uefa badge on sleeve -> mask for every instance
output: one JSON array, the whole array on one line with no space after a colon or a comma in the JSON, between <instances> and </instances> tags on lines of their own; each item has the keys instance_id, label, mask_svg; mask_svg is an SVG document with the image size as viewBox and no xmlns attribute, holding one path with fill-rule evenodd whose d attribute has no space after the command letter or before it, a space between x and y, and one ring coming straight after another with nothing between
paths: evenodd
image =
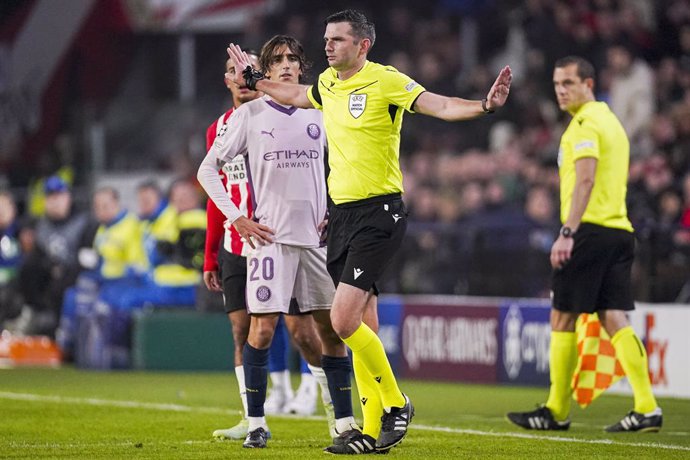
<instances>
[{"instance_id":1,"label":"uefa badge on sleeve","mask_svg":"<svg viewBox=\"0 0 690 460\"><path fill-rule=\"evenodd\" d=\"M366 108L367 94L349 94L349 111L354 118L356 119L360 117Z\"/></svg>"}]
</instances>

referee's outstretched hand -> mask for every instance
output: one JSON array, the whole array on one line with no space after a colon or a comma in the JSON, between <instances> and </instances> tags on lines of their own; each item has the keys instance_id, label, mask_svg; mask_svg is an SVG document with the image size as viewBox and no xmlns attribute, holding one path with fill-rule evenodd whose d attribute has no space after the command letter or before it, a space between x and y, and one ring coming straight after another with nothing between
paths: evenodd
<instances>
[{"instance_id":1,"label":"referee's outstretched hand","mask_svg":"<svg viewBox=\"0 0 690 460\"><path fill-rule=\"evenodd\" d=\"M246 82L243 76L243 72L247 66L251 66L250 60L247 54L237 44L230 43L227 49L227 53L233 62L235 70L235 76L226 73L226 78L233 81L241 87L246 87Z\"/></svg>"},{"instance_id":2,"label":"referee's outstretched hand","mask_svg":"<svg viewBox=\"0 0 690 460\"><path fill-rule=\"evenodd\" d=\"M264 225L247 218L247 217L242 216L237 219L232 224L238 232L244 241L256 250L255 241L263 246L273 242L272 236L275 235L274 230Z\"/></svg>"},{"instance_id":3,"label":"referee's outstretched hand","mask_svg":"<svg viewBox=\"0 0 690 460\"><path fill-rule=\"evenodd\" d=\"M512 80L512 71L509 66L505 66L500 72L487 95L487 108L491 110L501 107L505 104L508 97Z\"/></svg>"}]
</instances>

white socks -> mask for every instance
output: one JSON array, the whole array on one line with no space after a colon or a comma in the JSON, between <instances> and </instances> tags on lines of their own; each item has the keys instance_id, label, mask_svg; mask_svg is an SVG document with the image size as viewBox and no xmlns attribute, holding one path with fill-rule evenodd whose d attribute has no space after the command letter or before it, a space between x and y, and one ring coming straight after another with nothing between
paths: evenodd
<instances>
[{"instance_id":1,"label":"white socks","mask_svg":"<svg viewBox=\"0 0 690 460\"><path fill-rule=\"evenodd\" d=\"M289 370L283 370L285 371L271 372L270 375L272 386L272 391L277 392L282 392L285 396L285 400L287 401L293 398L294 396L291 384L290 374Z\"/></svg>"},{"instance_id":2,"label":"white socks","mask_svg":"<svg viewBox=\"0 0 690 460\"><path fill-rule=\"evenodd\" d=\"M263 428L264 430L268 431L268 428L265 417L247 417L248 419L249 424L248 431L250 432L255 430L259 428Z\"/></svg>"},{"instance_id":3,"label":"white socks","mask_svg":"<svg viewBox=\"0 0 690 460\"><path fill-rule=\"evenodd\" d=\"M321 398L324 405L331 404L332 401L328 385L327 379L325 373L321 367L311 366L313 365L308 364L308 367L313 377L316 381L321 389ZM304 384L304 380L307 374L302 374L302 381Z\"/></svg>"},{"instance_id":4,"label":"white socks","mask_svg":"<svg viewBox=\"0 0 690 460\"><path fill-rule=\"evenodd\" d=\"M348 416L340 419L336 419L336 426L335 428L338 435L346 431L353 429L360 431L359 426L357 425L353 416Z\"/></svg>"},{"instance_id":5,"label":"white socks","mask_svg":"<svg viewBox=\"0 0 690 460\"><path fill-rule=\"evenodd\" d=\"M245 419L248 415L247 401L245 380L244 375L244 369L242 365L235 367L235 372L238 383L240 395L244 411L243 416Z\"/></svg>"}]
</instances>

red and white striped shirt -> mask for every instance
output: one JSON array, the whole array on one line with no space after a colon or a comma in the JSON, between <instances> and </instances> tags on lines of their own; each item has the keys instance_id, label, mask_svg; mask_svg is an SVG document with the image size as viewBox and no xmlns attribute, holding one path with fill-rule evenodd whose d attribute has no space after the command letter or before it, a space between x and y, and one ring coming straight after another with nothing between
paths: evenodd
<instances>
[{"instance_id":1,"label":"red and white striped shirt","mask_svg":"<svg viewBox=\"0 0 690 460\"><path fill-rule=\"evenodd\" d=\"M205 246L204 271L218 271L218 254L221 238L223 238L223 246L227 251L237 255L242 255L244 245L238 232L232 225L225 226L226 218L211 199L207 199L207 228ZM239 155L231 161L219 166L219 174L230 199L246 217L251 218L253 211L253 207L247 175L247 168L244 156ZM234 109L230 109L209 126L206 133L206 142L207 152L211 147L217 136L222 135L228 128L227 122Z\"/></svg>"}]
</instances>

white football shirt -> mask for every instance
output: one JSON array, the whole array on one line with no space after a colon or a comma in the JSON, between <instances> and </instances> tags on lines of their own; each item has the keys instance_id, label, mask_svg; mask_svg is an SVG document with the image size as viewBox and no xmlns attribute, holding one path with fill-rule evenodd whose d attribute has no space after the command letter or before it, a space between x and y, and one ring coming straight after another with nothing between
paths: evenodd
<instances>
[{"instance_id":1,"label":"white football shirt","mask_svg":"<svg viewBox=\"0 0 690 460\"><path fill-rule=\"evenodd\" d=\"M324 157L326 143L321 111L282 106L266 96L244 104L233 112L229 121L233 127L217 137L200 167L198 177L209 196L230 221L234 222L242 214L227 196L218 177L217 161L228 162L238 155L245 155L247 159L249 180L255 202L254 219L275 230L274 241L283 244L304 247L319 247L318 225L324 219L326 212L325 162Z\"/></svg>"}]
</instances>

